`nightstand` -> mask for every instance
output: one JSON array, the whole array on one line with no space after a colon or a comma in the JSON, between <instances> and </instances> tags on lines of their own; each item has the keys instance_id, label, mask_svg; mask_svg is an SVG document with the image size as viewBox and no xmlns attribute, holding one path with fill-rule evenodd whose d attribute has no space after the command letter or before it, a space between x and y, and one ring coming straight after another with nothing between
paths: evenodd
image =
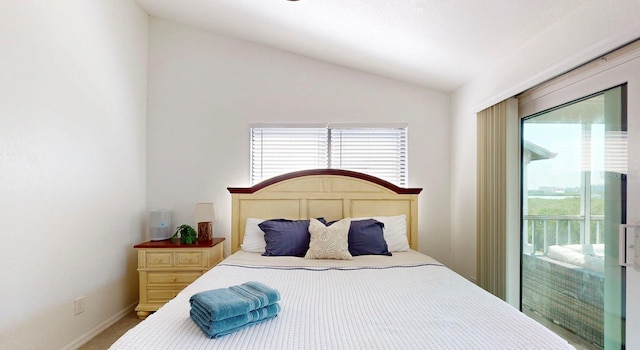
<instances>
[{"instance_id":1,"label":"nightstand","mask_svg":"<svg viewBox=\"0 0 640 350\"><path fill-rule=\"evenodd\" d=\"M215 238L209 241L199 241L194 244L181 244L178 240L150 241L138 244L134 246L138 253L139 291L139 304L135 309L139 318L144 319L152 312L157 310L176 295L189 284L213 267L223 259L223 244L224 238Z\"/></svg>"}]
</instances>

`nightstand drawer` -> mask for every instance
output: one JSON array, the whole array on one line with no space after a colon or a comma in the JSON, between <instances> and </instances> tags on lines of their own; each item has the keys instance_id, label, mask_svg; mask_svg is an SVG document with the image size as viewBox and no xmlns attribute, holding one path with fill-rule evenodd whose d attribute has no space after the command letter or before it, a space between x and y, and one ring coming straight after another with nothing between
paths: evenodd
<instances>
[{"instance_id":1,"label":"nightstand drawer","mask_svg":"<svg viewBox=\"0 0 640 350\"><path fill-rule=\"evenodd\" d=\"M209 270L223 259L223 244L224 238L215 238L209 241L197 242L193 244L181 244L179 240L151 241L141 243L134 246L138 253L139 293L139 302L135 309L139 318L144 319L152 312L156 311L164 304L175 297L178 293Z\"/></svg>"},{"instance_id":2,"label":"nightstand drawer","mask_svg":"<svg viewBox=\"0 0 640 350\"><path fill-rule=\"evenodd\" d=\"M190 273L174 273L152 272L147 273L147 281L149 285L160 284L188 284L194 281L203 274L198 272Z\"/></svg>"},{"instance_id":3,"label":"nightstand drawer","mask_svg":"<svg viewBox=\"0 0 640 350\"><path fill-rule=\"evenodd\" d=\"M147 301L152 303L159 302L165 303L174 298L183 288L177 288L175 289L149 289L147 293L148 300Z\"/></svg>"},{"instance_id":4,"label":"nightstand drawer","mask_svg":"<svg viewBox=\"0 0 640 350\"><path fill-rule=\"evenodd\" d=\"M146 257L146 266L151 267L169 267L173 266L173 252L147 252Z\"/></svg>"},{"instance_id":5,"label":"nightstand drawer","mask_svg":"<svg viewBox=\"0 0 640 350\"><path fill-rule=\"evenodd\" d=\"M203 266L202 257L202 251L190 251L188 252L176 252L175 254L176 260L174 266L181 267L186 267Z\"/></svg>"}]
</instances>

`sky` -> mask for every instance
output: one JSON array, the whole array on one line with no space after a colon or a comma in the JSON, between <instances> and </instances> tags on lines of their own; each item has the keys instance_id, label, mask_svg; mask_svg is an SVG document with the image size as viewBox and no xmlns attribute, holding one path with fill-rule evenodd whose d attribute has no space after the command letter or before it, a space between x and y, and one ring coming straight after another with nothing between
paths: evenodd
<instances>
[{"instance_id":1,"label":"sky","mask_svg":"<svg viewBox=\"0 0 640 350\"><path fill-rule=\"evenodd\" d=\"M524 139L557 154L556 158L534 161L528 164L528 190L537 189L541 187L557 187L561 188L572 187L579 187L582 168L592 168L592 185L603 184L602 170L604 166L604 124L592 124L591 135L591 160L586 153L582 151L582 133L580 124L556 124L524 123L523 134Z\"/></svg>"}]
</instances>

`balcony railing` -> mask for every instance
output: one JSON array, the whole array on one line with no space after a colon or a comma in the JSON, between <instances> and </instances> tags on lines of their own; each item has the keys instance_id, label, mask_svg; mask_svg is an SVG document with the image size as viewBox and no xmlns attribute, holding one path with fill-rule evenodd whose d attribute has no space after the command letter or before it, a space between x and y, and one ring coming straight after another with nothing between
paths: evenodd
<instances>
[{"instance_id":1,"label":"balcony railing","mask_svg":"<svg viewBox=\"0 0 640 350\"><path fill-rule=\"evenodd\" d=\"M549 246L554 245L579 244L598 244L603 242L604 215L592 215L589 217L578 215L524 215L523 220L523 252L526 254L542 255L547 253Z\"/></svg>"}]
</instances>

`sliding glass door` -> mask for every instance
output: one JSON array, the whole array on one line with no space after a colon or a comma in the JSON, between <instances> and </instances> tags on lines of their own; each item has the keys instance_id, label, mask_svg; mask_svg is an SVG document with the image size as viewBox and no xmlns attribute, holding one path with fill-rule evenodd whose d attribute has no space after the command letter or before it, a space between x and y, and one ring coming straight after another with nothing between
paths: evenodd
<instances>
[{"instance_id":1,"label":"sliding glass door","mask_svg":"<svg viewBox=\"0 0 640 350\"><path fill-rule=\"evenodd\" d=\"M522 184L522 232L521 306L524 312L570 340L574 344L589 349L620 349L624 347L625 268L618 263L618 226L626 222L627 125L625 112L626 100L626 85L621 85L524 117L521 124L522 160L521 164Z\"/></svg>"}]
</instances>

